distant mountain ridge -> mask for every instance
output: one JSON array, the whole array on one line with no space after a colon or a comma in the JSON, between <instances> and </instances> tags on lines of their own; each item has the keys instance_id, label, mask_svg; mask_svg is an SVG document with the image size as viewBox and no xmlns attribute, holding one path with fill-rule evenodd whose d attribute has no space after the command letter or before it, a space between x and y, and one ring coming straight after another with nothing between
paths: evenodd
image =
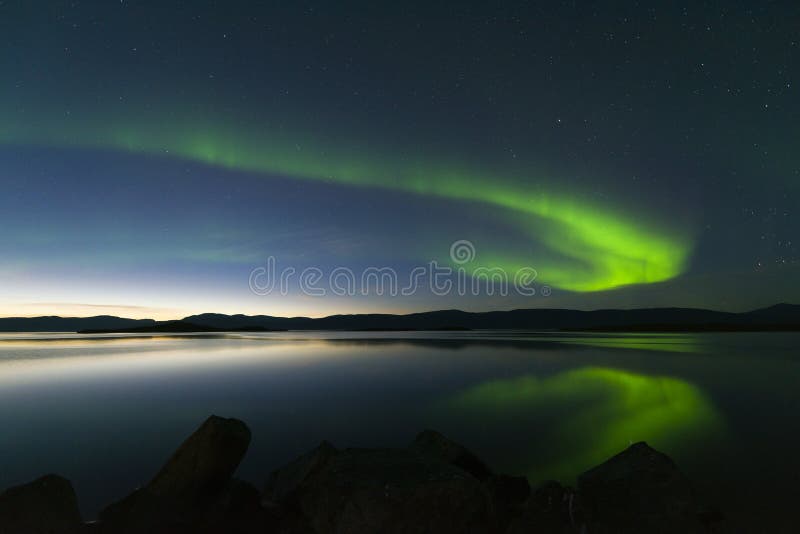
<instances>
[{"instance_id":1,"label":"distant mountain ridge","mask_svg":"<svg viewBox=\"0 0 800 534\"><path fill-rule=\"evenodd\" d=\"M156 324L154 319L131 319L105 315L80 318L70 317L48 316L26 318L22 317L0 318L0 332L75 332L90 329L110 329L144 327Z\"/></svg>"},{"instance_id":2,"label":"distant mountain ridge","mask_svg":"<svg viewBox=\"0 0 800 534\"><path fill-rule=\"evenodd\" d=\"M156 322L143 326L139 326L127 328L93 329L80 330L76 333L83 334L114 333L164 333L205 332L209 333L234 331L245 332L258 332L273 331L259 326L249 326L233 328L218 328L206 325L199 325L179 320L177 321L170 321Z\"/></svg>"},{"instance_id":3,"label":"distant mountain ridge","mask_svg":"<svg viewBox=\"0 0 800 534\"><path fill-rule=\"evenodd\" d=\"M378 314L334 315L316 319L301 317L288 318L268 316L205 314L191 316L183 319L188 322L220 328L238 326L259 326L272 329L295 330L319 329L324 330L428 329L457 327L475 329L603 330L615 330L626 327L637 329L650 326L657 330L666 330L673 327L677 330L717 329L721 330L778 327L800 330L800 305L780 304L771 307L740 313L724 312L690 308L653 308L622 310L613 309L586 311L563 309L519 309L507 311L467 312L456 310L443 310L402 315Z\"/></svg>"},{"instance_id":4,"label":"distant mountain ridge","mask_svg":"<svg viewBox=\"0 0 800 534\"><path fill-rule=\"evenodd\" d=\"M321 318L232 315L209 313L189 316L180 321L207 330L243 330L252 329L275 330L425 330L448 329L518 329L541 330L651 330L655 331L740 330L800 330L800 305L782 303L770 307L739 313L690 308L673 308L613 309L586 311L563 309L518 309L506 311L468 312L457 310L442 310L401 315L379 314L334 315ZM49 316L30 318L0 318L0 332L52 332L105 331L155 328L169 322L158 322L151 319L129 319L110 316L101 316L82 318L67 318Z\"/></svg>"}]
</instances>

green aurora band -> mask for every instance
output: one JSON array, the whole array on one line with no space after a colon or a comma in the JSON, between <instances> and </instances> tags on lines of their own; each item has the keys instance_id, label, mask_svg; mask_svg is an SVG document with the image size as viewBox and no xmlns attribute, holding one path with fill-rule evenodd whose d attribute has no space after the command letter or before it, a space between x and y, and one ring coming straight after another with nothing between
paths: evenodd
<instances>
[{"instance_id":1,"label":"green aurora band","mask_svg":"<svg viewBox=\"0 0 800 534\"><path fill-rule=\"evenodd\" d=\"M541 379L533 375L490 381L468 389L445 402L445 409L448 414L471 418L477 415L500 421L514 420L519 424L536 424L539 429L537 444L546 444L551 457L543 459L540 454L526 455L523 450L521 463L529 463L528 471L534 479L548 478L567 479L619 452L633 442L644 441L669 452L679 450L693 440L709 438L719 434L725 429L720 415L699 388L678 378L646 375L612 368L584 367ZM531 457L536 458L536 465L530 465Z\"/></svg>"},{"instance_id":2,"label":"green aurora band","mask_svg":"<svg viewBox=\"0 0 800 534\"><path fill-rule=\"evenodd\" d=\"M361 154L348 155L346 150L320 150L312 143L303 145L303 150L284 135L270 137L259 131L246 136L232 128L182 128L145 120L125 122L126 127L117 127L112 118L106 126L77 121L55 127L44 120L13 124L18 121L0 120L0 144L106 149L180 158L235 170L283 175L292 178L390 190L481 204L509 211L515 228L550 250L556 259L534 258L528 253L482 250L479 258L467 270L483 267L501 268L512 274L529 265L538 270L538 281L571 291L584 292L606 290L627 285L660 282L676 277L684 271L692 247L691 240L679 232L649 224L640 217L627 216L579 198L572 198L510 180L449 166L420 165L401 160L389 164L379 157L365 157Z\"/></svg>"}]
</instances>

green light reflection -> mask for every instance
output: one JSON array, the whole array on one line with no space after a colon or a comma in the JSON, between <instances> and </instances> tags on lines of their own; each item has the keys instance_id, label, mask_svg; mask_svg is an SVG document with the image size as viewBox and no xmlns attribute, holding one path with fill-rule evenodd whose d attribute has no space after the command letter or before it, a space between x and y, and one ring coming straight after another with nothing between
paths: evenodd
<instances>
[{"instance_id":1,"label":"green light reflection","mask_svg":"<svg viewBox=\"0 0 800 534\"><path fill-rule=\"evenodd\" d=\"M700 389L686 381L673 377L644 375L616 369L599 367L586 367L543 378L530 375L487 382L471 388L447 401L447 410L456 415L498 422L537 425L536 442L531 448L543 450L522 459L527 466L527 473L532 481L552 478L569 482L578 474L626 448L631 443L643 440L669 453L679 450L689 441L720 433L723 426L721 417Z\"/></svg>"}]
</instances>

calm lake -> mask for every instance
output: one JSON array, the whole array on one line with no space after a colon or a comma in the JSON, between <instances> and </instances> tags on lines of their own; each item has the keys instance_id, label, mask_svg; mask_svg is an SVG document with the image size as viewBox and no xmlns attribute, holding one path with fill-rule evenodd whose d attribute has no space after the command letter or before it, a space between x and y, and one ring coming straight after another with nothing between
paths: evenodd
<instances>
[{"instance_id":1,"label":"calm lake","mask_svg":"<svg viewBox=\"0 0 800 534\"><path fill-rule=\"evenodd\" d=\"M338 446L402 446L423 428L434 428L469 447L498 471L527 475L533 484L551 477L572 484L577 474L641 439L671 455L709 499L718 504L738 532L795 532L798 527L794 518L800 478L800 333L657 334L571 334L477 331L438 333L373 333L299 332L163 336L46 334L0 334L0 488L23 482L53 471L73 481L86 517L147 481L185 437L211 413L245 420L253 431L253 441L238 475L260 486L269 471L326 439Z\"/></svg>"}]
</instances>

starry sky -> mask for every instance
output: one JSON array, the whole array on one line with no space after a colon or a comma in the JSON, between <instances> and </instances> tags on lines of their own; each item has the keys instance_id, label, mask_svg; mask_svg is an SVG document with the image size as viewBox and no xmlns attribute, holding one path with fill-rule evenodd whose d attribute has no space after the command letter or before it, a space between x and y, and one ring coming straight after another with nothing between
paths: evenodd
<instances>
[{"instance_id":1,"label":"starry sky","mask_svg":"<svg viewBox=\"0 0 800 534\"><path fill-rule=\"evenodd\" d=\"M800 5L796 2L503 2L417 2L0 1L0 316L111 314L165 319L203 312L322 316L335 313L407 312L449 308L484 310L524 307L610 307L689 306L738 311L800 299L800 155L795 146L800 136ZM371 267L394 269L402 285L416 268L435 261L480 281L480 269L535 270L535 294L481 291L440 295L425 287L406 295L379 294L377 288L346 295L309 296L293 281L283 293L258 294L251 289L252 273L272 257L279 270L316 268L326 276L340 266L358 274ZM467 240L474 252L464 264L450 256L452 243Z\"/></svg>"}]
</instances>

